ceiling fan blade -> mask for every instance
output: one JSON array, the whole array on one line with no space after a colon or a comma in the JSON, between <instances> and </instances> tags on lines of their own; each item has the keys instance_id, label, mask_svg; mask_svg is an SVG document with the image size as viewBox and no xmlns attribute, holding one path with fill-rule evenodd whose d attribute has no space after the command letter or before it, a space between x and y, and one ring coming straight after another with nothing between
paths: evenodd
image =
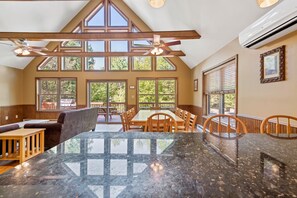
<instances>
[{"instance_id":1,"label":"ceiling fan blade","mask_svg":"<svg viewBox=\"0 0 297 198\"><path fill-rule=\"evenodd\" d=\"M155 35L152 36L154 36L153 41L154 39L154 44L160 44L160 35L153 34Z\"/></svg>"},{"instance_id":2,"label":"ceiling fan blade","mask_svg":"<svg viewBox=\"0 0 297 198\"><path fill-rule=\"evenodd\" d=\"M36 50L32 51L37 54L44 55L42 56L48 55L46 53L39 51L34 51Z\"/></svg>"},{"instance_id":3,"label":"ceiling fan blade","mask_svg":"<svg viewBox=\"0 0 297 198\"><path fill-rule=\"evenodd\" d=\"M8 39L12 42L17 46L20 47L24 46L17 40L13 39Z\"/></svg>"},{"instance_id":4,"label":"ceiling fan blade","mask_svg":"<svg viewBox=\"0 0 297 198\"><path fill-rule=\"evenodd\" d=\"M48 50L48 49L44 47L34 46L28 46L29 48L36 49L44 50Z\"/></svg>"},{"instance_id":5,"label":"ceiling fan blade","mask_svg":"<svg viewBox=\"0 0 297 198\"><path fill-rule=\"evenodd\" d=\"M149 50L142 55L149 55L151 52L151 50Z\"/></svg>"},{"instance_id":6,"label":"ceiling fan blade","mask_svg":"<svg viewBox=\"0 0 297 198\"><path fill-rule=\"evenodd\" d=\"M181 43L181 41L171 41L173 42L164 43L165 46L167 46L180 45Z\"/></svg>"},{"instance_id":7,"label":"ceiling fan blade","mask_svg":"<svg viewBox=\"0 0 297 198\"><path fill-rule=\"evenodd\" d=\"M155 47L151 45L137 44L133 44L134 47L139 47L146 48L150 48Z\"/></svg>"}]
</instances>

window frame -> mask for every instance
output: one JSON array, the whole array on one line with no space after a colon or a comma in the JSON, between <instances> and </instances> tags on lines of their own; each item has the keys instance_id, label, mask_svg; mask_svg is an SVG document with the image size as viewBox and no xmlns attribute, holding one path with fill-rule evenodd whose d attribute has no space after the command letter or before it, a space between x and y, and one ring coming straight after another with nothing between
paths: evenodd
<instances>
[{"instance_id":1,"label":"window frame","mask_svg":"<svg viewBox=\"0 0 297 198\"><path fill-rule=\"evenodd\" d=\"M77 33L84 32L90 32L94 33L99 32L130 32L133 30L137 32L141 32L140 28L135 25L130 17L126 16L124 12L120 9L111 1L107 0L100 3L80 20L72 31ZM124 70L111 69L111 57L105 57L104 66L105 64L105 69L99 70L91 70L87 69L87 65L88 57L80 57L80 62L81 66L80 70L65 70L64 64L66 56L63 57L58 57L57 66L59 70L38 70L38 68L42 63L42 62L37 65L37 71L50 71L73 72L122 72L137 72L141 71L148 72L146 71L168 72L172 72L177 71L177 64L169 58L164 57L165 60L175 68L174 70L158 70L156 65L157 57L151 56L151 70L134 70L134 64L133 57L127 56L122 56L127 58L128 64L128 68ZM80 41L81 46L63 46L63 43L68 42L66 41L64 42L60 42L56 44L55 49L59 52L85 52L89 51L86 49L87 41ZM126 26L110 26L110 19L111 11L110 13L111 6L116 11L127 21L128 25ZM89 26L87 25L89 22L102 8L104 12L104 26ZM122 40L127 42L127 52L131 52L141 50L145 52L151 48L147 48L137 47L133 46L133 41L129 40ZM104 52L110 52L111 40L104 40ZM147 44L151 43L149 40Z\"/></svg>"},{"instance_id":2,"label":"window frame","mask_svg":"<svg viewBox=\"0 0 297 198\"><path fill-rule=\"evenodd\" d=\"M137 82L137 88L136 92L137 108L139 110L141 110L140 106L138 105L143 104L152 104L155 106L159 106L163 104L174 104L174 107L168 109L173 109L178 106L178 79L175 77L169 77L151 78L142 77L138 77L136 78ZM175 102L173 103L160 103L159 101L159 90L158 86L159 84L159 80L174 80L175 82L175 94L160 94L161 95L174 95L175 97ZM155 83L155 93L153 94L139 94L139 81L140 81L143 80L154 81ZM155 102L153 103L149 102L145 103L139 103L139 96L142 95L151 95L155 96ZM162 108L160 109L164 109L169 110L167 109L169 108Z\"/></svg>"},{"instance_id":3,"label":"window frame","mask_svg":"<svg viewBox=\"0 0 297 198\"><path fill-rule=\"evenodd\" d=\"M236 55L228 59L209 69L202 71L203 81L203 86L202 103L203 115L204 117L208 117L213 115L215 114L210 114L210 96L213 95L218 95L220 96L219 103L219 113L217 114L225 114L224 110L225 108L224 103L224 98L225 94L235 94L235 103L234 108L235 106L234 116L237 116L238 112L238 55ZM206 93L206 73L208 73L215 70L220 70L224 68L229 66L229 63L231 63L234 62L235 66L235 89L223 91L220 91L212 93Z\"/></svg>"},{"instance_id":4,"label":"window frame","mask_svg":"<svg viewBox=\"0 0 297 198\"><path fill-rule=\"evenodd\" d=\"M71 109L77 109L78 105L77 98L78 100L77 93L77 77L63 77L59 78L55 77L38 77L36 78L35 79L35 108L37 112L58 112ZM57 92L56 97L57 95L57 108L52 110L46 109L47 110L42 110L41 107L42 103L40 97L41 89L40 82L43 80L56 80L58 81L57 90L58 88ZM75 81L76 84L75 89L75 96L76 106L72 108L66 109L61 109L60 102L61 104L61 95L65 95L66 94L61 94L61 81L63 81L64 80L71 80Z\"/></svg>"},{"instance_id":5,"label":"window frame","mask_svg":"<svg viewBox=\"0 0 297 198\"><path fill-rule=\"evenodd\" d=\"M150 58L150 69L146 70L135 69L134 66L134 61L135 57L137 58L138 57L148 57L146 56L134 56L132 57L131 58L131 71L136 72L149 72L153 71L153 57L151 57L147 56Z\"/></svg>"},{"instance_id":6,"label":"window frame","mask_svg":"<svg viewBox=\"0 0 297 198\"><path fill-rule=\"evenodd\" d=\"M157 60L158 56L155 56L154 61L155 69L154 67L155 71L162 72L166 71L165 72L177 71L177 66L174 64L173 63L169 58L163 57L165 60L166 61L176 69L172 70L163 70L157 69L158 64L157 66Z\"/></svg>"}]
</instances>

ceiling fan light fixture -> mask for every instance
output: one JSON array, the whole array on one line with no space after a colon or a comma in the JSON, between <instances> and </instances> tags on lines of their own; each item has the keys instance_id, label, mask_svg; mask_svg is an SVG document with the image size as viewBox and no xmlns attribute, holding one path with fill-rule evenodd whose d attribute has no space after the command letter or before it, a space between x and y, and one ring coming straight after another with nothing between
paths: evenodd
<instances>
[{"instance_id":1,"label":"ceiling fan light fixture","mask_svg":"<svg viewBox=\"0 0 297 198\"><path fill-rule=\"evenodd\" d=\"M22 55L29 55L31 53L26 49L24 49L22 53Z\"/></svg>"},{"instance_id":2,"label":"ceiling fan light fixture","mask_svg":"<svg viewBox=\"0 0 297 198\"><path fill-rule=\"evenodd\" d=\"M257 0L257 2L260 8L265 8L273 5L277 3L279 0Z\"/></svg>"},{"instance_id":3,"label":"ceiling fan light fixture","mask_svg":"<svg viewBox=\"0 0 297 198\"><path fill-rule=\"evenodd\" d=\"M22 54L23 52L24 51L20 48L18 48L13 51L17 54Z\"/></svg>"},{"instance_id":4,"label":"ceiling fan light fixture","mask_svg":"<svg viewBox=\"0 0 297 198\"><path fill-rule=\"evenodd\" d=\"M162 8L160 7L164 6L165 2L165 0L148 0L149 4L154 8Z\"/></svg>"},{"instance_id":5,"label":"ceiling fan light fixture","mask_svg":"<svg viewBox=\"0 0 297 198\"><path fill-rule=\"evenodd\" d=\"M159 55L162 54L164 50L162 48L156 47L151 51L151 54L155 55Z\"/></svg>"}]
</instances>

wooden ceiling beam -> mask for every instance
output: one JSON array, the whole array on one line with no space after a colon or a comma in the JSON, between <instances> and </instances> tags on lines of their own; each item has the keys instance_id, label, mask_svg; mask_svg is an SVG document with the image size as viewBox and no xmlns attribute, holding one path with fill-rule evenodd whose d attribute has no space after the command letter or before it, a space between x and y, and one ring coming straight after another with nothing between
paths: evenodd
<instances>
[{"instance_id":1,"label":"wooden ceiling beam","mask_svg":"<svg viewBox=\"0 0 297 198\"><path fill-rule=\"evenodd\" d=\"M52 56L61 57L68 57L66 56L73 57L110 57L114 56L118 57L123 56L155 56L151 54L145 54L145 50L144 52L54 52L42 51L43 54L39 54L32 52L28 55L16 55L19 57L36 57L40 56L47 57L54 57ZM158 55L161 56L169 57L180 56L185 56L184 52L180 51L170 51L170 53L166 55Z\"/></svg>"},{"instance_id":2,"label":"wooden ceiling beam","mask_svg":"<svg viewBox=\"0 0 297 198\"><path fill-rule=\"evenodd\" d=\"M3 40L20 39L25 39L29 41L60 41L81 40L85 40L83 41L92 40L153 40L153 35L157 34L161 36L161 39L181 40L194 39L199 39L201 36L194 30L187 30L183 31L165 31L143 32L102 32L74 33L52 32L0 32L0 40L5 41Z\"/></svg>"}]
</instances>

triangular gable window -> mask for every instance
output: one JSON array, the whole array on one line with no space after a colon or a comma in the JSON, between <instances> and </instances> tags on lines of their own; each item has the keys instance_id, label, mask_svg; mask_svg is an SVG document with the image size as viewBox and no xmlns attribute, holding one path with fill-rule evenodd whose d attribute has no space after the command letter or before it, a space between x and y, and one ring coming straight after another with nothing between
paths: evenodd
<instances>
[{"instance_id":1,"label":"triangular gable window","mask_svg":"<svg viewBox=\"0 0 297 198\"><path fill-rule=\"evenodd\" d=\"M57 71L58 69L58 58L56 57L49 57L47 58L42 62L38 68L38 71Z\"/></svg>"},{"instance_id":2,"label":"triangular gable window","mask_svg":"<svg viewBox=\"0 0 297 198\"><path fill-rule=\"evenodd\" d=\"M77 47L81 47L81 41L64 41L66 42L62 42L61 46L63 47L72 48ZM74 29L73 33L81 33L82 31L81 32L81 27L78 27Z\"/></svg>"},{"instance_id":3,"label":"triangular gable window","mask_svg":"<svg viewBox=\"0 0 297 198\"><path fill-rule=\"evenodd\" d=\"M163 57L160 56L156 58L156 70L176 70L176 68L170 61Z\"/></svg>"},{"instance_id":4,"label":"triangular gable window","mask_svg":"<svg viewBox=\"0 0 297 198\"><path fill-rule=\"evenodd\" d=\"M146 45L150 46L152 44L148 41L144 40L139 40L137 41L132 41L133 48L134 47L139 47L136 45ZM136 28L133 24L132 26L132 32L136 32L136 33L140 32L138 28Z\"/></svg>"},{"instance_id":5,"label":"triangular gable window","mask_svg":"<svg viewBox=\"0 0 297 198\"><path fill-rule=\"evenodd\" d=\"M102 5L97 8L99 9L95 9L95 12L91 13L91 15L87 18L85 22L85 26L104 26L105 24L105 16L104 5L103 7Z\"/></svg>"},{"instance_id":6,"label":"triangular gable window","mask_svg":"<svg viewBox=\"0 0 297 198\"><path fill-rule=\"evenodd\" d=\"M110 15L109 26L128 26L128 21L124 16L124 15L117 10L113 5L110 5Z\"/></svg>"}]
</instances>

